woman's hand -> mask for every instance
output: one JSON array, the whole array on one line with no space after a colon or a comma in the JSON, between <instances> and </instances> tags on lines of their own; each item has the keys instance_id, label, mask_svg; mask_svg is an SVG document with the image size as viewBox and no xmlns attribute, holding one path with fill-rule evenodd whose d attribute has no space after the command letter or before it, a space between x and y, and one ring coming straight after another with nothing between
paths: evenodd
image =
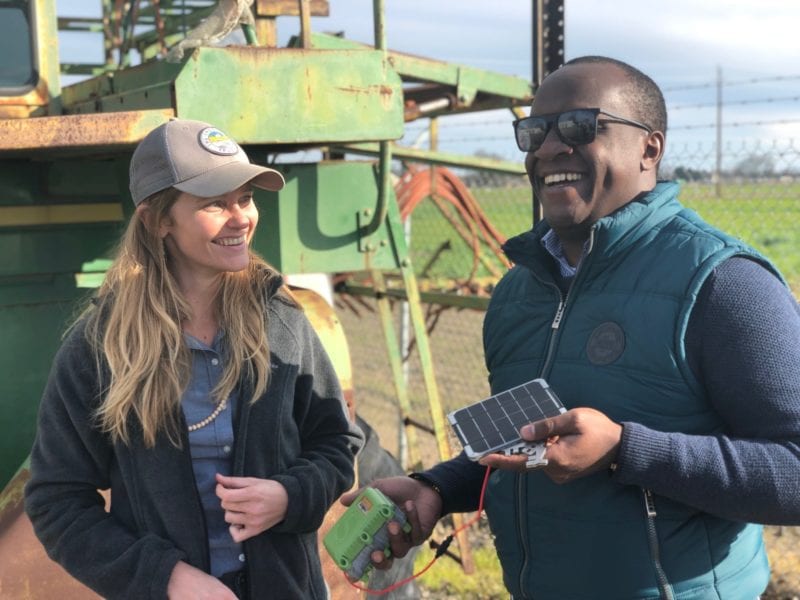
<instances>
[{"instance_id":1,"label":"woman's hand","mask_svg":"<svg viewBox=\"0 0 800 600\"><path fill-rule=\"evenodd\" d=\"M180 560L176 565L173 570L168 583L167 594L169 600L237 600L234 593L218 579Z\"/></svg>"},{"instance_id":2,"label":"woman's hand","mask_svg":"<svg viewBox=\"0 0 800 600\"><path fill-rule=\"evenodd\" d=\"M285 518L288 506L288 495L285 488L279 483L273 480L248 477L231 477L217 474L216 495L220 498L222 507L225 511L225 521L231 525L229 530L234 541L241 542L271 528Z\"/></svg>"}]
</instances>

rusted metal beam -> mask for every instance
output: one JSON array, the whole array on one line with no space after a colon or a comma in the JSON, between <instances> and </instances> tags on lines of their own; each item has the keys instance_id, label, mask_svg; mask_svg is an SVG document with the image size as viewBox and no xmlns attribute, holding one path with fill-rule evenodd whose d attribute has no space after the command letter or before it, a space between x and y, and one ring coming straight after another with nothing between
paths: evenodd
<instances>
[{"instance_id":1,"label":"rusted metal beam","mask_svg":"<svg viewBox=\"0 0 800 600\"><path fill-rule=\"evenodd\" d=\"M123 212L120 203L87 203L85 204L61 204L26 206L0 206L0 226L5 227L43 225L59 225L75 223L117 222L123 220Z\"/></svg>"},{"instance_id":2,"label":"rusted metal beam","mask_svg":"<svg viewBox=\"0 0 800 600\"><path fill-rule=\"evenodd\" d=\"M166 122L175 114L170 108L150 110L35 118L31 119L0 119L0 153L21 152L89 148L110 148L124 146L132 146L141 140L146 134L157 126Z\"/></svg>"},{"instance_id":3,"label":"rusted metal beam","mask_svg":"<svg viewBox=\"0 0 800 600\"><path fill-rule=\"evenodd\" d=\"M256 0L255 5L255 17L300 16L300 8L297 0ZM329 16L329 4L328 0L310 0L310 11L311 16Z\"/></svg>"}]
</instances>

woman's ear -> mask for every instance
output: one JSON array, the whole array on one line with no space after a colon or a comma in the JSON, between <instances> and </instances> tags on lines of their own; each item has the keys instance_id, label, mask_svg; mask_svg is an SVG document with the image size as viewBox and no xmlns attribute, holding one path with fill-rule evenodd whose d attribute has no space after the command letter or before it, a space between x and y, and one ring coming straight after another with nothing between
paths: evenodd
<instances>
[{"instance_id":1,"label":"woman's ear","mask_svg":"<svg viewBox=\"0 0 800 600\"><path fill-rule=\"evenodd\" d=\"M168 224L168 219L163 219L159 222L157 222L157 216L147 203L142 203L136 207L135 216L140 219L149 232L157 234L162 240L169 233Z\"/></svg>"},{"instance_id":2,"label":"woman's ear","mask_svg":"<svg viewBox=\"0 0 800 600\"><path fill-rule=\"evenodd\" d=\"M647 136L641 159L641 167L642 171L655 170L664 154L665 142L665 137L663 133L659 131L653 131Z\"/></svg>"}]
</instances>

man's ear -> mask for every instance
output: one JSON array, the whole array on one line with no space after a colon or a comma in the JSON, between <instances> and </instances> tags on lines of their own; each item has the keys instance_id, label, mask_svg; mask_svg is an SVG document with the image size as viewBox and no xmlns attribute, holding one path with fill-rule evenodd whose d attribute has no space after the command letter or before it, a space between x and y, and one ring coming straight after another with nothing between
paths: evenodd
<instances>
[{"instance_id":1,"label":"man's ear","mask_svg":"<svg viewBox=\"0 0 800 600\"><path fill-rule=\"evenodd\" d=\"M653 131L647 136L640 163L642 171L656 170L659 163L664 154L665 142L665 137L663 133L659 131Z\"/></svg>"}]
</instances>

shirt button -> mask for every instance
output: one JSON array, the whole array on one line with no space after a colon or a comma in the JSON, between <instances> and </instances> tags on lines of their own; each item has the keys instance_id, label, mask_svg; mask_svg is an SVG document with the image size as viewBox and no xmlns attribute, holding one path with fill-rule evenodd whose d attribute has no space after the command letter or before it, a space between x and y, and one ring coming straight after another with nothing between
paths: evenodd
<instances>
[{"instance_id":1,"label":"shirt button","mask_svg":"<svg viewBox=\"0 0 800 600\"><path fill-rule=\"evenodd\" d=\"M211 364L215 366L219 364L219 359L215 357L211 359Z\"/></svg>"},{"instance_id":2,"label":"shirt button","mask_svg":"<svg viewBox=\"0 0 800 600\"><path fill-rule=\"evenodd\" d=\"M228 454L231 452L231 448L229 445L225 445L224 447L223 445L223 450L224 454Z\"/></svg>"},{"instance_id":3,"label":"shirt button","mask_svg":"<svg viewBox=\"0 0 800 600\"><path fill-rule=\"evenodd\" d=\"M238 556L240 562L245 562L245 556L243 553Z\"/></svg>"}]
</instances>

